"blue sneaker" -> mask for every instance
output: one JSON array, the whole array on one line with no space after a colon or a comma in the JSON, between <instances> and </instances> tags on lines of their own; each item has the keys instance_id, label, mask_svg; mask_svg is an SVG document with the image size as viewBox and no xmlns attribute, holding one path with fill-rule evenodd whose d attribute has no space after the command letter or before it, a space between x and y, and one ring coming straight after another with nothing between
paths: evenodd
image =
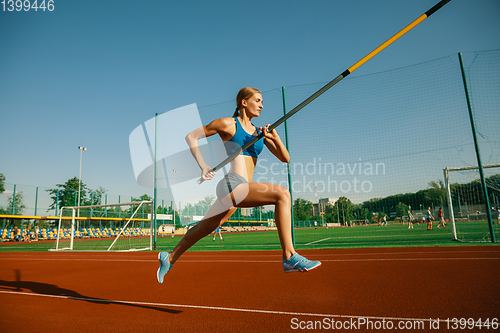
<instances>
[{"instance_id":1,"label":"blue sneaker","mask_svg":"<svg viewBox=\"0 0 500 333\"><path fill-rule=\"evenodd\" d=\"M306 272L321 266L321 261L311 261L297 253L293 254L288 260L282 259L283 268L286 273L298 271L302 272Z\"/></svg>"},{"instance_id":2,"label":"blue sneaker","mask_svg":"<svg viewBox=\"0 0 500 333\"><path fill-rule=\"evenodd\" d=\"M160 252L158 255L158 259L160 263L157 272L157 279L160 284L163 283L164 276L168 273L168 272L174 265L169 263L169 257L170 253L168 252Z\"/></svg>"}]
</instances>

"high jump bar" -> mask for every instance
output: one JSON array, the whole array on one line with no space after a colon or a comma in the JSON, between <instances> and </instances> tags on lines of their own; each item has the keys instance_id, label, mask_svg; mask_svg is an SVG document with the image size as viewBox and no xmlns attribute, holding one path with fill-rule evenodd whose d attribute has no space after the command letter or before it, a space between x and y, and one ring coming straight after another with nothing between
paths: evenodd
<instances>
[{"instance_id":1,"label":"high jump bar","mask_svg":"<svg viewBox=\"0 0 500 333\"><path fill-rule=\"evenodd\" d=\"M268 129L268 131L272 131L292 116L314 100L332 87L354 71L384 49L423 21L449 2L451 0L442 0L397 33L371 52L346 70L341 74L328 83L313 94L293 109L287 113L271 125ZM240 148L238 149L212 169L210 172L216 172L237 157L243 151L247 149L264 136L264 132L262 132ZM198 184L202 183L204 179L200 177L198 180Z\"/></svg>"}]
</instances>

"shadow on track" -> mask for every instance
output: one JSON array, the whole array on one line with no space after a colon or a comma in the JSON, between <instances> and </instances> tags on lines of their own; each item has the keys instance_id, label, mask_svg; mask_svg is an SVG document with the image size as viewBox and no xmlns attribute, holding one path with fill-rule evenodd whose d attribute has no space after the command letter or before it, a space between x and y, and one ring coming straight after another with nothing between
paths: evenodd
<instances>
[{"instance_id":1,"label":"shadow on track","mask_svg":"<svg viewBox=\"0 0 500 333\"><path fill-rule=\"evenodd\" d=\"M21 274L20 270L15 270L15 274L16 278L15 281L10 281L0 280L0 290L4 290L18 292L25 292L30 291L39 295L58 296L64 297L68 299L84 301L97 304L112 304L129 306L165 312L173 314L178 314L183 311L169 309L159 306L154 306L142 304L135 304L130 302L126 302L103 299L85 296L73 290L62 288L56 285L30 281L21 281Z\"/></svg>"}]
</instances>

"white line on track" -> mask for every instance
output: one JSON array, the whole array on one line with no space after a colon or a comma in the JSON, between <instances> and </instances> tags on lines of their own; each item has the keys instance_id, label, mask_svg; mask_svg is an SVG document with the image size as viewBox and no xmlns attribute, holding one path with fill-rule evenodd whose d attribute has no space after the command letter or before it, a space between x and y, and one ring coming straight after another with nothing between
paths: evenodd
<instances>
[{"instance_id":1,"label":"white line on track","mask_svg":"<svg viewBox=\"0 0 500 333\"><path fill-rule=\"evenodd\" d=\"M416 251L394 252L372 252L350 253L325 253L319 254L322 256L350 256L373 255L394 255L417 254L445 254L468 253L468 254L475 253L500 253L500 251L483 251L429 251L428 252L424 251Z\"/></svg>"},{"instance_id":2,"label":"white line on track","mask_svg":"<svg viewBox=\"0 0 500 333\"><path fill-rule=\"evenodd\" d=\"M496 257L487 258L469 257L462 257L458 258L376 258L354 259L318 259L325 262L352 262L375 261L434 261L438 260L442 261L453 260L499 260L500 258ZM215 262L228 263L272 263L281 262L281 260L258 260L236 259L208 259L183 259L178 262L187 263L211 263ZM100 262L158 262L158 260L146 259L147 260L127 259L102 259L80 258L37 258L36 261L77 261ZM17 261L22 259L20 258L1 258L0 262L4 260Z\"/></svg>"},{"instance_id":3,"label":"white line on track","mask_svg":"<svg viewBox=\"0 0 500 333\"><path fill-rule=\"evenodd\" d=\"M185 308L209 310L220 311L243 312L252 313L258 313L276 315L303 316L315 317L338 318L347 318L379 320L408 321L422 321L427 322L432 320L434 322L438 320L413 318L383 317L370 316L348 315L323 314L319 313L297 312L283 311L265 310L257 309L237 308L213 306L193 305L145 302L131 301L114 300L67 296L65 295L49 295L24 292L0 291L0 294L7 294L27 296L43 297L84 301L109 303L124 304L147 306L152 306L170 308ZM444 322L444 319L439 321Z\"/></svg>"},{"instance_id":4,"label":"white line on track","mask_svg":"<svg viewBox=\"0 0 500 333\"><path fill-rule=\"evenodd\" d=\"M500 258L374 258L370 259L319 259L320 261L325 262L349 262L384 261L434 261L438 260L442 261L453 260L500 260ZM247 263L273 263L282 262L279 260L192 260L186 259L178 262L189 263L217 262L238 263L242 262Z\"/></svg>"},{"instance_id":5,"label":"white line on track","mask_svg":"<svg viewBox=\"0 0 500 333\"><path fill-rule=\"evenodd\" d=\"M327 240L332 239L330 238L331 237L315 241L305 244L306 246L309 245L313 244Z\"/></svg>"}]
</instances>

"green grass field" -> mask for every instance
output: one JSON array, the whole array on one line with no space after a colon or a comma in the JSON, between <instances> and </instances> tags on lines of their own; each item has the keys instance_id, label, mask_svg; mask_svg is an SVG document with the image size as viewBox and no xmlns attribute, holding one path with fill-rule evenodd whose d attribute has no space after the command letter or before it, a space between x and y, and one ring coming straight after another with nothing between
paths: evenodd
<instances>
[{"instance_id":1,"label":"green grass field","mask_svg":"<svg viewBox=\"0 0 500 333\"><path fill-rule=\"evenodd\" d=\"M386 227L380 227L376 225L339 228L304 228L295 230L295 243L297 249L309 249L355 247L370 247L411 246L456 245L461 242L453 241L451 227L438 229L434 223L433 230L427 230L427 224L415 224L413 229L408 229L408 225L390 224ZM229 234L223 234L224 241L220 241L218 235L213 242L211 236L205 238L196 244L192 249L205 251L214 250L263 250L280 249L277 231L262 232ZM489 242L489 231L485 223L477 223L459 222L456 228L460 230L458 237L463 241L478 241ZM178 240L167 237L159 238L157 243L159 249L171 249ZM500 228L495 227L498 236Z\"/></svg>"},{"instance_id":2,"label":"green grass field","mask_svg":"<svg viewBox=\"0 0 500 333\"><path fill-rule=\"evenodd\" d=\"M432 230L427 230L427 225L423 223L414 225L414 229L408 229L408 225L390 224L386 227L380 227L376 225L338 228L301 228L295 230L295 241L297 249L311 249L357 247L427 246L451 246L470 243L476 245L483 243L490 245L489 229L485 220L474 222L457 222L457 231L459 242L453 241L450 225L445 229L438 229L435 223ZM224 241L220 241L218 234L214 242L211 235L204 238L192 247L191 251L251 250L280 250L279 240L277 231L267 231L265 232L228 233L223 234ZM30 243L5 243L0 246L0 252L15 251L47 251L54 247L54 242L34 242ZM92 251L99 250L106 250L113 240L107 239L75 241L74 250ZM157 250L171 250L180 239L179 237L157 237ZM495 224L495 232L498 242L500 237L500 226ZM141 239L140 242L148 243L148 239Z\"/></svg>"}]
</instances>

